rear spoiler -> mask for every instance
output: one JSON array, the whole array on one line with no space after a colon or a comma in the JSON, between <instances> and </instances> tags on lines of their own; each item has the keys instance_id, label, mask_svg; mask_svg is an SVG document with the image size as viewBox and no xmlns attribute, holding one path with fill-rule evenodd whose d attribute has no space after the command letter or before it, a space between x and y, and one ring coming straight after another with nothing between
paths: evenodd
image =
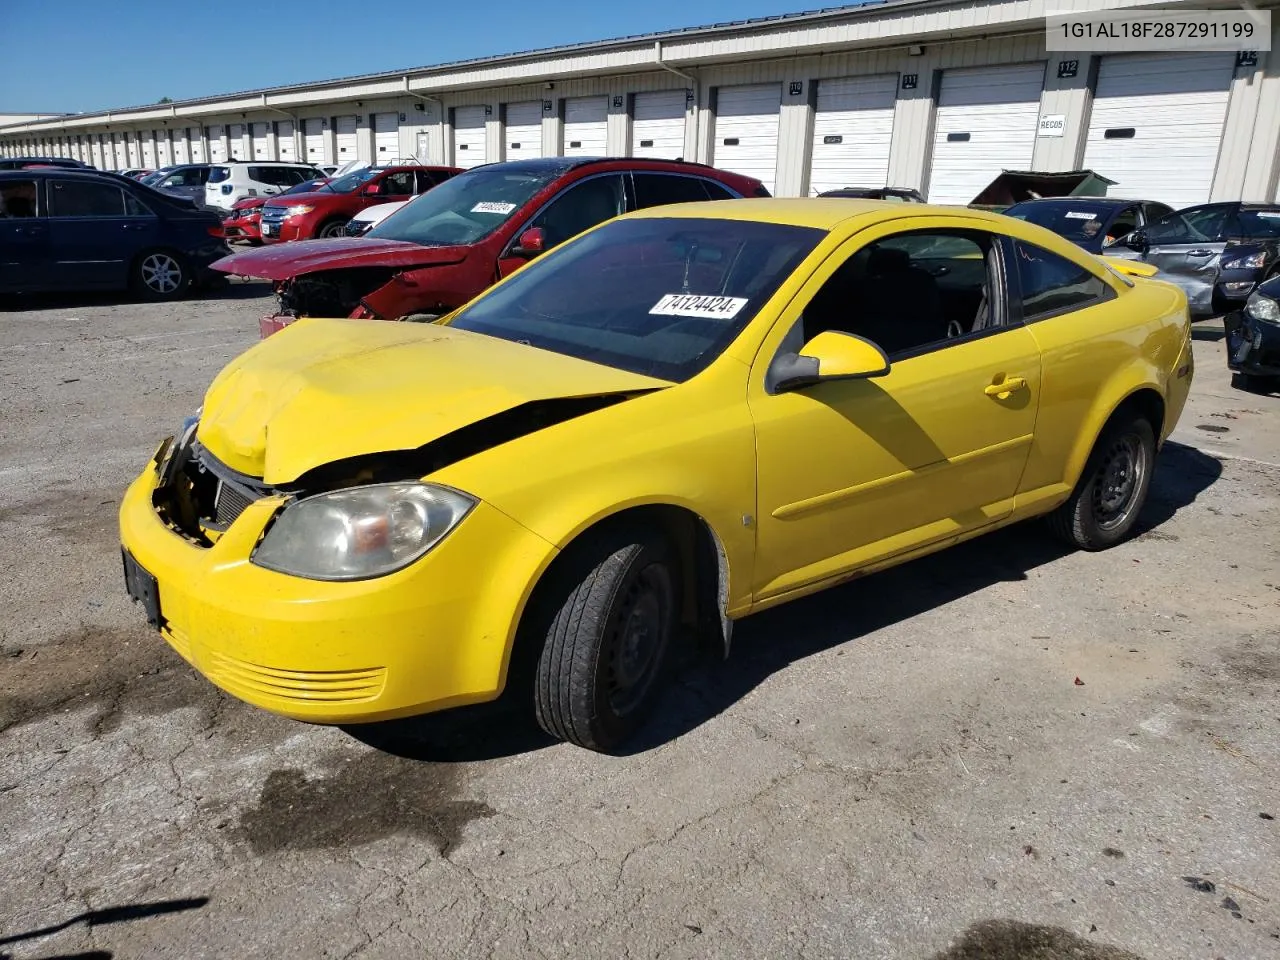
<instances>
[{"instance_id":1,"label":"rear spoiler","mask_svg":"<svg viewBox=\"0 0 1280 960\"><path fill-rule=\"evenodd\" d=\"M1151 264L1120 258L1102 255L1097 257L1106 265L1118 273L1129 276L1146 277L1156 276L1158 269Z\"/></svg>"}]
</instances>

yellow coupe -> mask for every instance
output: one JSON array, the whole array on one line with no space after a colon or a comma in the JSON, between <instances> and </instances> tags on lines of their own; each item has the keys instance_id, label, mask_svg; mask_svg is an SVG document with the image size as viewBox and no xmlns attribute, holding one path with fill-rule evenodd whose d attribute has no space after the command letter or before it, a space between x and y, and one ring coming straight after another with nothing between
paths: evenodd
<instances>
[{"instance_id":1,"label":"yellow coupe","mask_svg":"<svg viewBox=\"0 0 1280 960\"><path fill-rule=\"evenodd\" d=\"M352 724L495 699L510 682L550 734L593 749L612 750L640 723L682 638L708 636L728 654L731 622L754 612L1036 515L1084 550L1111 546L1128 533L1146 497L1158 447L1180 417L1193 373L1186 297L1134 264L1108 264L1037 226L974 210L818 198L697 203L642 211L604 224L522 268L465 307L433 324L307 318L249 349L213 381L198 417L162 447L124 497L120 517L127 587L169 644L218 686L260 707L311 722Z\"/></svg>"}]
</instances>

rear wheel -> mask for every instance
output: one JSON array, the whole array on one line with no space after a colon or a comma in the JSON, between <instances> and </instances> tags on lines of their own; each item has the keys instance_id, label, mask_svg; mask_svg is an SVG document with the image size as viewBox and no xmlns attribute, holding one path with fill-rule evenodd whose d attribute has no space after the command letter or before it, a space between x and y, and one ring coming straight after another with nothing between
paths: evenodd
<instances>
[{"instance_id":1,"label":"rear wheel","mask_svg":"<svg viewBox=\"0 0 1280 960\"><path fill-rule=\"evenodd\" d=\"M327 221L321 225L316 234L317 238L331 238L344 236L345 227L346 221L336 219Z\"/></svg>"},{"instance_id":2,"label":"rear wheel","mask_svg":"<svg viewBox=\"0 0 1280 960\"><path fill-rule=\"evenodd\" d=\"M649 711L665 677L679 609L679 581L670 550L664 539L647 531L634 530L585 542L561 571L547 598L552 609L535 677L535 708L539 725L550 735L596 751L612 751L637 729Z\"/></svg>"},{"instance_id":3,"label":"rear wheel","mask_svg":"<svg viewBox=\"0 0 1280 960\"><path fill-rule=\"evenodd\" d=\"M175 299L185 293L191 282L191 275L184 258L174 250L155 250L146 252L137 258L132 269L131 286L135 293L148 300L159 301Z\"/></svg>"},{"instance_id":4,"label":"rear wheel","mask_svg":"<svg viewBox=\"0 0 1280 960\"><path fill-rule=\"evenodd\" d=\"M1148 493L1155 456L1155 436L1151 423L1141 416L1130 415L1115 419L1102 433L1070 498L1047 518L1054 533L1071 544L1084 550L1101 550L1116 544L1127 536L1137 519Z\"/></svg>"}]
</instances>

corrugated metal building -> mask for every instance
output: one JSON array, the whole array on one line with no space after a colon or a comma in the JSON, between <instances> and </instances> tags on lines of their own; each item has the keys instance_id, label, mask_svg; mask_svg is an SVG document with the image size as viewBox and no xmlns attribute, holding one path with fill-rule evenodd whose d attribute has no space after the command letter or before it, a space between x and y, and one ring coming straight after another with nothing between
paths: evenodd
<instances>
[{"instance_id":1,"label":"corrugated metal building","mask_svg":"<svg viewBox=\"0 0 1280 960\"><path fill-rule=\"evenodd\" d=\"M188 161L291 159L338 163L357 157L379 163L409 157L461 166L542 155L629 155L696 160L757 176L778 196L800 196L839 186L916 186L935 202L967 202L1002 169L1068 170L1087 166L1119 182L1111 191L1181 205L1211 200L1280 198L1280 21L1271 39L1276 52L1077 55L1045 52L1043 16L1064 6L1039 0L891 1L408 70L0 127L0 155L67 155L107 169ZM1076 0L1077 11L1147 7L1203 9L1214 3Z\"/></svg>"}]
</instances>

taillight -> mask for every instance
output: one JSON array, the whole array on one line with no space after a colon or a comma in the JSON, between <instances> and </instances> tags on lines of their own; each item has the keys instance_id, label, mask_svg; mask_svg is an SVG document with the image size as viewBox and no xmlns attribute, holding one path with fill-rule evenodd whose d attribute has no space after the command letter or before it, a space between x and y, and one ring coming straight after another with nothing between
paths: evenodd
<instances>
[{"instance_id":1,"label":"taillight","mask_svg":"<svg viewBox=\"0 0 1280 960\"><path fill-rule=\"evenodd\" d=\"M220 239L223 238L223 230L221 226L210 226L207 228L207 232L210 236L215 237Z\"/></svg>"}]
</instances>

